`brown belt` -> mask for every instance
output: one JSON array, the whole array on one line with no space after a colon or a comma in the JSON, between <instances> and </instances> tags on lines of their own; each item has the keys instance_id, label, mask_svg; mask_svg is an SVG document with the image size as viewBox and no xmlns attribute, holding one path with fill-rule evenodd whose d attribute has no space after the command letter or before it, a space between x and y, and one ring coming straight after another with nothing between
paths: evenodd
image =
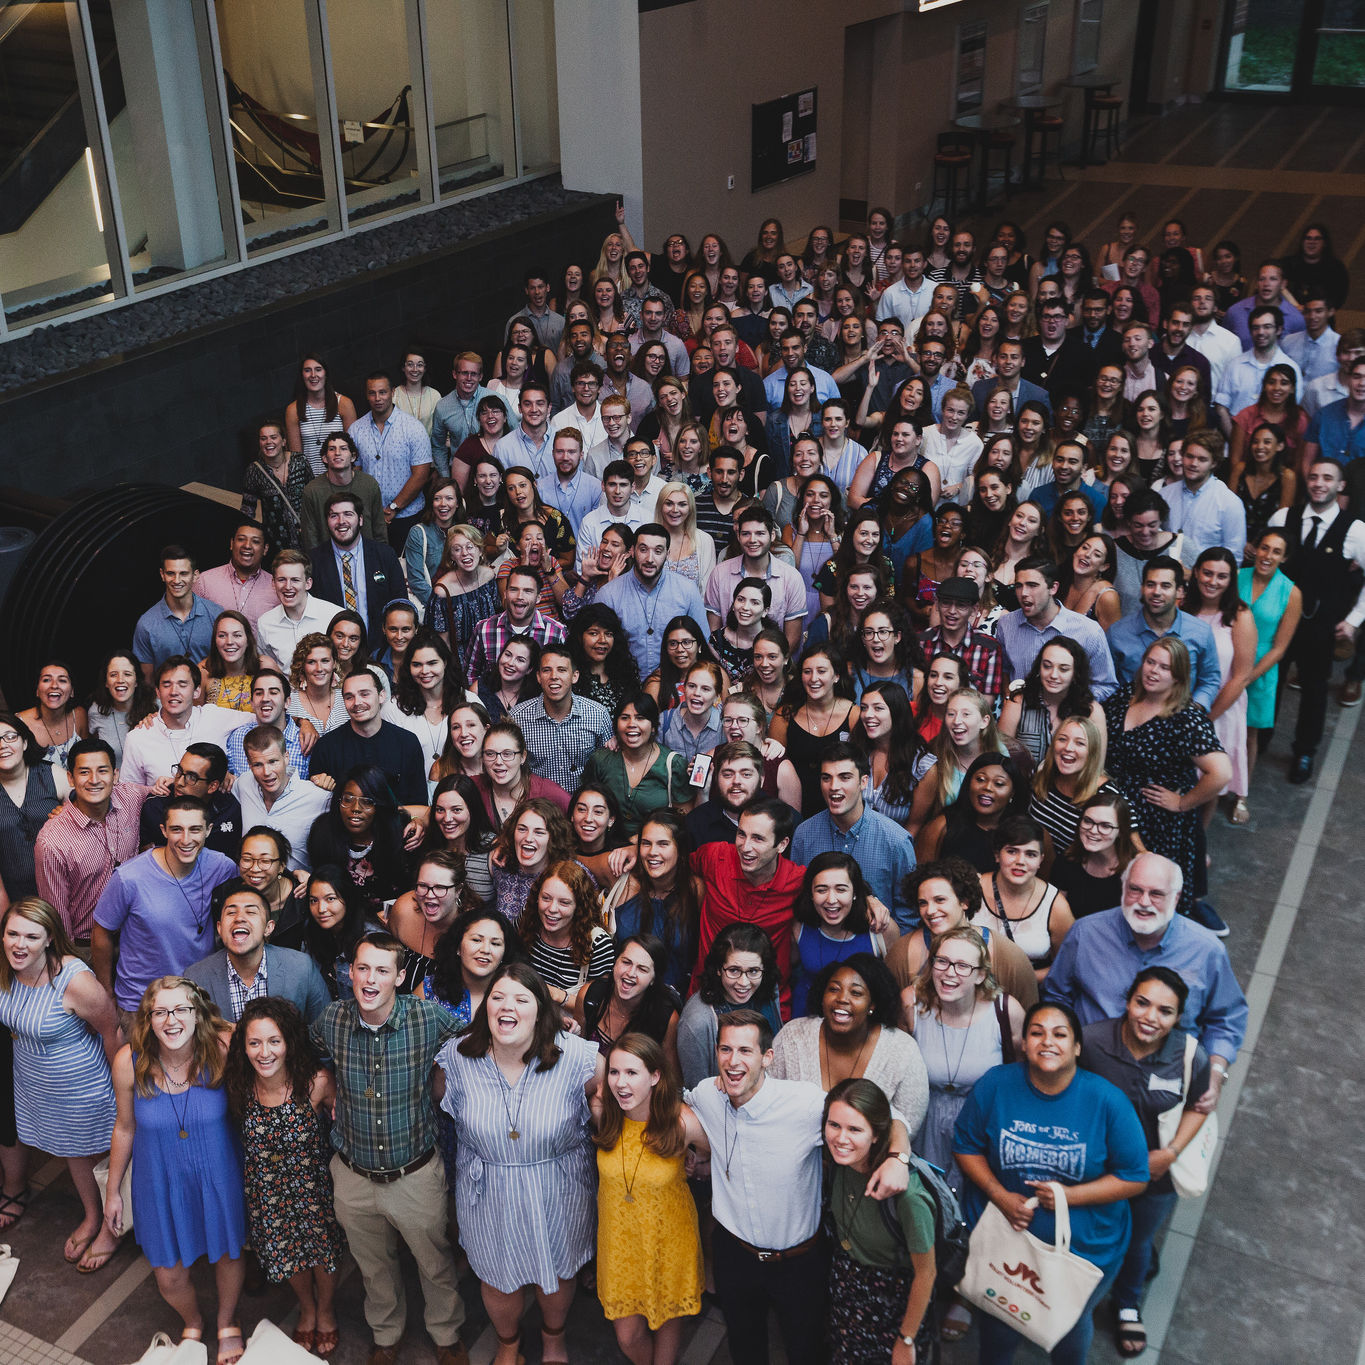
<instances>
[{"instance_id":1,"label":"brown belt","mask_svg":"<svg viewBox=\"0 0 1365 1365\"><path fill-rule=\"evenodd\" d=\"M800 1243L784 1249L764 1249L756 1247L736 1236L727 1229L723 1229L736 1243L751 1254L761 1263L781 1262L797 1258L816 1248L820 1241L819 1233Z\"/></svg>"},{"instance_id":2,"label":"brown belt","mask_svg":"<svg viewBox=\"0 0 1365 1365\"><path fill-rule=\"evenodd\" d=\"M383 1184L390 1184L420 1169L430 1162L436 1154L434 1148L406 1165L395 1169L382 1171L372 1171L359 1166L340 1151L335 1152L343 1164L356 1173L376 1183Z\"/></svg>"}]
</instances>

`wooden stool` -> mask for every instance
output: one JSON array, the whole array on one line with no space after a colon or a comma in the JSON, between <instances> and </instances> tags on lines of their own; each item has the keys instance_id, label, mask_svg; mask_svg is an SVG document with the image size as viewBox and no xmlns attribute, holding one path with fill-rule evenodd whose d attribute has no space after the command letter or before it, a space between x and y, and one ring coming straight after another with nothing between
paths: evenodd
<instances>
[{"instance_id":1,"label":"wooden stool","mask_svg":"<svg viewBox=\"0 0 1365 1365\"><path fill-rule=\"evenodd\" d=\"M1056 163L1059 177L1063 179L1061 161L1061 141L1065 123L1060 115L1044 111L1031 111L1031 116L1027 119L1024 156L1024 176L1026 181L1032 180L1032 167L1035 156L1037 161L1037 182L1043 182L1046 178L1046 166L1049 154Z\"/></svg>"},{"instance_id":2,"label":"wooden stool","mask_svg":"<svg viewBox=\"0 0 1365 1365\"><path fill-rule=\"evenodd\" d=\"M1093 160L1093 153L1097 142L1103 137L1105 149L1104 160L1112 156L1117 148L1119 119L1123 101L1120 96L1087 90L1085 105L1084 159L1088 162Z\"/></svg>"},{"instance_id":3,"label":"wooden stool","mask_svg":"<svg viewBox=\"0 0 1365 1365\"><path fill-rule=\"evenodd\" d=\"M931 206L943 194L945 218L953 219L959 194L965 203L969 195L970 172L972 161L972 148L970 143L958 132L938 134L933 162L933 178L931 190Z\"/></svg>"}]
</instances>

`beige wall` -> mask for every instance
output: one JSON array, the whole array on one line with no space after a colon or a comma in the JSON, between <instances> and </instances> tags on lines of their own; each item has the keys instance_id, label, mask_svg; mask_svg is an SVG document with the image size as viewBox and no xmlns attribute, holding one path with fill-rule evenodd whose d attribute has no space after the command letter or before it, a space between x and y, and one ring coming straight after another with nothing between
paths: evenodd
<instances>
[{"instance_id":1,"label":"beige wall","mask_svg":"<svg viewBox=\"0 0 1365 1365\"><path fill-rule=\"evenodd\" d=\"M1017 25L1022 5L1015 0L967 0L921 15L892 0L810 0L776 10L769 0L698 0L640 16L645 245L656 246L668 231L682 229L695 240L706 231L720 231L737 257L752 246L759 222L770 215L781 219L789 237L799 240L816 222L837 222L840 196L887 203L898 215L922 207L928 199L935 135L951 126L956 26L982 18L988 22L986 109L1014 93ZM815 173L750 193L750 106L812 85L819 90L819 154ZM1126 93L1138 0L1106 0L1099 69L1122 77L1118 93ZM1075 0L1051 0L1047 34L1045 88L1050 91L1071 73ZM845 101L845 30L852 25L875 25L853 37L854 69L866 84ZM1194 11L1217 0L1163 0L1163 6L1177 10L1176 27L1194 43ZM1067 95L1068 138L1079 138L1080 96ZM1163 75L1166 99L1188 79L1183 63L1178 75ZM845 107L855 115L845 128Z\"/></svg>"}]
</instances>

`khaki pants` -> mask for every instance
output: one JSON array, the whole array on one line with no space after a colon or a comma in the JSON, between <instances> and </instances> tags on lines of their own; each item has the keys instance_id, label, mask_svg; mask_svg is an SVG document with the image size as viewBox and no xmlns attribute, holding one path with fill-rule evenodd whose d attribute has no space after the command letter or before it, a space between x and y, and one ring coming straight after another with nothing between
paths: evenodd
<instances>
[{"instance_id":1,"label":"khaki pants","mask_svg":"<svg viewBox=\"0 0 1365 1365\"><path fill-rule=\"evenodd\" d=\"M397 1243L401 1236L416 1260L424 1298L424 1320L428 1332L438 1347L455 1345L465 1314L446 1230L446 1186L443 1165L438 1152L424 1167L390 1184L379 1184L351 1170L338 1156L331 1161L335 1210L365 1285L365 1315L377 1346L394 1346L401 1340L406 1324L406 1303Z\"/></svg>"}]
</instances>

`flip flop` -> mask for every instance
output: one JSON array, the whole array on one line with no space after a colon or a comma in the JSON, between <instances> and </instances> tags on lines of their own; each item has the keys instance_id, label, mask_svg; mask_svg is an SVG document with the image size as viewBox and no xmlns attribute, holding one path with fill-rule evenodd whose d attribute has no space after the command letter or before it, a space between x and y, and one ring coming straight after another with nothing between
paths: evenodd
<instances>
[{"instance_id":1,"label":"flip flop","mask_svg":"<svg viewBox=\"0 0 1365 1365\"><path fill-rule=\"evenodd\" d=\"M328 1330L318 1330L315 1334L314 1343L312 1349L315 1354L325 1360L338 1349L339 1339L339 1328L335 1328Z\"/></svg>"},{"instance_id":2,"label":"flip flop","mask_svg":"<svg viewBox=\"0 0 1365 1365\"><path fill-rule=\"evenodd\" d=\"M67 1238L67 1246L63 1252L63 1258L67 1264L76 1265L83 1260L86 1251L98 1236L98 1232L81 1239ZM74 1249L74 1255L70 1253Z\"/></svg>"}]
</instances>

